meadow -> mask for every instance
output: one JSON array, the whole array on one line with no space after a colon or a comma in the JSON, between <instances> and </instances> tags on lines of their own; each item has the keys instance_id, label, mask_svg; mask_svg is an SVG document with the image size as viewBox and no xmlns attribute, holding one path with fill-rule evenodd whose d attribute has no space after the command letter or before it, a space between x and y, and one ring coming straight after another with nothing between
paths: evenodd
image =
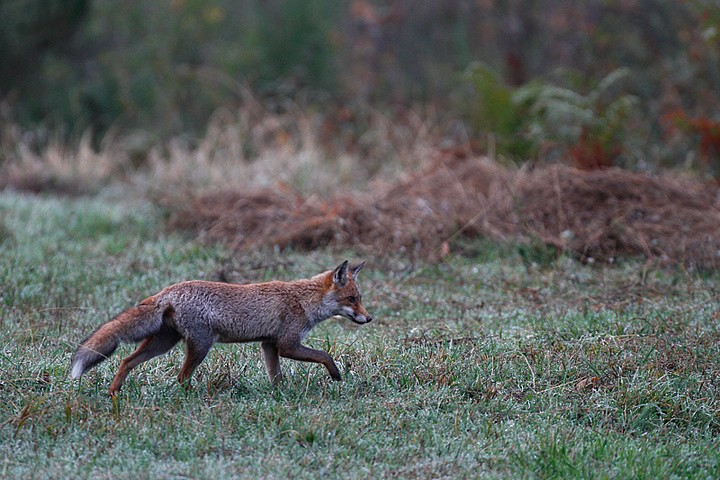
<instances>
[{"instance_id":1,"label":"meadow","mask_svg":"<svg viewBox=\"0 0 720 480\"><path fill-rule=\"evenodd\" d=\"M208 244L166 228L167 212L140 196L130 196L121 188L110 187L85 197L34 196L6 189L0 195L0 477L11 478L525 478L720 478L720 306L717 274L660 266L640 258L619 258L612 266L586 265L566 256L533 262L516 246L469 239L461 255L452 254L433 264L390 252L369 256L360 278L365 305L376 320L362 327L334 318L314 329L307 344L331 351L345 379L334 383L321 366L283 360L286 377L276 388L268 382L257 345L217 345L198 369L191 392L180 388L175 378L183 357L182 347L136 368L115 401L106 392L121 358L133 349L129 344L77 382L69 379L69 359L80 341L100 323L170 283L191 278L244 282L307 277L364 253L330 248L307 252L273 249L239 252Z\"/></svg>"},{"instance_id":2,"label":"meadow","mask_svg":"<svg viewBox=\"0 0 720 480\"><path fill-rule=\"evenodd\" d=\"M538 0L533 2L276 0L260 2L28 0L0 3L0 320L0 478L174 479L179 478L720 478L720 68L720 11L707 1ZM239 283L307 277L335 267L346 259L368 261L360 276L364 304L375 320L362 326L331 318L313 330L306 343L332 353L345 381L333 382L322 366L283 360L284 381L271 386L257 345L217 345L195 373L188 392L175 381L184 355L182 346L135 369L115 399L106 394L120 362L135 347L128 345L79 380L70 380L70 358L81 341L102 323L169 284L194 278Z\"/></svg>"}]
</instances>

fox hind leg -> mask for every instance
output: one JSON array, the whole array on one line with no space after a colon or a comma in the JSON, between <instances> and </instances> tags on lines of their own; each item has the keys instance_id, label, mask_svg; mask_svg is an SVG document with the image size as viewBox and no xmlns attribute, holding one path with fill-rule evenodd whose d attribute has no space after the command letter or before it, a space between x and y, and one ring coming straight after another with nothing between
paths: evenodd
<instances>
[{"instance_id":1,"label":"fox hind leg","mask_svg":"<svg viewBox=\"0 0 720 480\"><path fill-rule=\"evenodd\" d=\"M190 390L190 379L195 369L204 359L207 355L215 340L209 339L204 339L200 340L196 339L186 339L187 348L186 349L186 356L180 372L178 376L178 381L184 386L186 390Z\"/></svg>"},{"instance_id":2,"label":"fox hind leg","mask_svg":"<svg viewBox=\"0 0 720 480\"><path fill-rule=\"evenodd\" d=\"M117 394L129 372L140 364L144 362L167 352L178 343L181 337L174 329L164 326L159 332L143 340L136 350L122 361L119 369L111 385L109 392L111 397Z\"/></svg>"}]
</instances>

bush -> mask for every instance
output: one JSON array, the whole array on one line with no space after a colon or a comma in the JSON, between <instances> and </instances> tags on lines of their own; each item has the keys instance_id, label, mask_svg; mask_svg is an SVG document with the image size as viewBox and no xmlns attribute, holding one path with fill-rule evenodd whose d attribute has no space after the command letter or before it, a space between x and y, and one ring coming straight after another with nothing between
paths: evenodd
<instances>
[{"instance_id":1,"label":"bush","mask_svg":"<svg viewBox=\"0 0 720 480\"><path fill-rule=\"evenodd\" d=\"M219 109L236 109L251 91L274 112L294 102L308 108L341 110L359 104L390 110L389 104L428 105L452 119L462 110L477 131L492 132L499 151L515 158L566 156L580 164L645 162L650 163L715 165L715 150L707 148L706 130L679 128L669 133L661 119L677 111L689 118L719 122L720 92L720 15L704 0L643 2L603 0L508 2L476 2L468 0L395 0L388 2L361 0L247 0L175 0L164 2L89 0L18 0L0 3L3 26L0 36L0 120L32 129L42 128L78 139L90 127L100 139L109 129L125 136L129 130L145 130L153 142L177 135L202 133L210 116ZM632 87L610 100L590 98L619 65L630 70ZM552 102L531 126L524 117L526 108L510 97L526 86L538 101ZM451 98L468 99L456 80L462 71L469 71L476 98L469 103L476 111L452 107ZM638 104L642 122L635 122L633 107ZM582 112L599 114L600 119L588 120ZM620 139L629 126L636 135ZM552 76L559 68L576 73ZM564 122L572 123L566 133L559 130Z\"/></svg>"},{"instance_id":2,"label":"bush","mask_svg":"<svg viewBox=\"0 0 720 480\"><path fill-rule=\"evenodd\" d=\"M629 130L632 121L637 118L638 97L623 92L622 82L631 74L628 69L615 70L594 84L588 92L584 93L537 80L516 88L505 85L497 74L484 64L473 64L466 73L464 78L468 84L469 99L464 102L467 117L472 127L491 138L499 155L516 159L565 160L580 168L591 169L613 166L621 155L627 154L626 143L632 141L634 133Z\"/></svg>"},{"instance_id":3,"label":"bush","mask_svg":"<svg viewBox=\"0 0 720 480\"><path fill-rule=\"evenodd\" d=\"M333 84L332 65L334 49L330 40L330 19L337 8L328 0L272 2L246 2L182 0L167 3L132 0L125 2L96 1L89 10L87 0L58 0L50 3L29 0L3 5L1 13L11 21L0 43L0 53L11 60L2 71L1 87L6 99L18 99L12 106L15 119L26 125L42 123L84 131L88 126L101 134L113 126L150 129L162 137L172 134L201 131L210 115L218 108L240 103L245 83L259 83L267 90L276 90L290 78L296 86L312 85L318 88L331 88ZM23 78L10 72L23 72Z\"/></svg>"}]
</instances>

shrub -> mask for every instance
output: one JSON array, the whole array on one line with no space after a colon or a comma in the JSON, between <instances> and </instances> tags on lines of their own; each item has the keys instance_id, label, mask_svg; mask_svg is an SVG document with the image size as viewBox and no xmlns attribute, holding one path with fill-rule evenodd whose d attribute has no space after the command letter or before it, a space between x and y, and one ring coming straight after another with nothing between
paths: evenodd
<instances>
[{"instance_id":1,"label":"shrub","mask_svg":"<svg viewBox=\"0 0 720 480\"><path fill-rule=\"evenodd\" d=\"M467 115L472 126L478 130L494 137L497 154L523 160L537 158L544 160L565 159L579 168L590 169L612 166L625 150L624 145L631 133L628 129L629 122L636 116L638 100L635 96L624 93L618 86L631 72L626 69L615 70L600 80L585 94L537 80L516 88L506 86L488 66L474 63L464 76L471 86L471 101L467 102Z\"/></svg>"}]
</instances>

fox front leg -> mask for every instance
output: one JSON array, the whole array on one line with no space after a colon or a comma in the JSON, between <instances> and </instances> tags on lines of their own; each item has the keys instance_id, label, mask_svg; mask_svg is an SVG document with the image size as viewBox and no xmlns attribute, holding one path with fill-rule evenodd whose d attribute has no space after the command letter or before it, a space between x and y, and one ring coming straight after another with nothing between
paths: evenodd
<instances>
[{"instance_id":1,"label":"fox front leg","mask_svg":"<svg viewBox=\"0 0 720 480\"><path fill-rule=\"evenodd\" d=\"M279 347L279 355L283 357L301 361L318 363L322 364L327 368L328 372L333 379L337 381L341 381L342 377L332 357L326 352L306 347L300 344L294 344L296 345Z\"/></svg>"},{"instance_id":2,"label":"fox front leg","mask_svg":"<svg viewBox=\"0 0 720 480\"><path fill-rule=\"evenodd\" d=\"M261 342L263 357L271 383L274 385L278 383L282 379L282 375L280 367L280 360L277 346L273 342Z\"/></svg>"}]
</instances>

